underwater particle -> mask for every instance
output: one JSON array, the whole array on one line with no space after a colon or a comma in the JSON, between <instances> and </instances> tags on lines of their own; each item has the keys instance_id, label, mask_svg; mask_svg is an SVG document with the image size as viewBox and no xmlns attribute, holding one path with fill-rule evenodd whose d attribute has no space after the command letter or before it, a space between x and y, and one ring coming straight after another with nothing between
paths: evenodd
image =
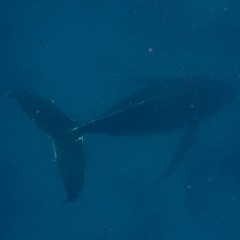
<instances>
[{"instance_id":1,"label":"underwater particle","mask_svg":"<svg viewBox=\"0 0 240 240\"><path fill-rule=\"evenodd\" d=\"M151 47L149 47L148 50L149 53L153 53L153 48Z\"/></svg>"}]
</instances>

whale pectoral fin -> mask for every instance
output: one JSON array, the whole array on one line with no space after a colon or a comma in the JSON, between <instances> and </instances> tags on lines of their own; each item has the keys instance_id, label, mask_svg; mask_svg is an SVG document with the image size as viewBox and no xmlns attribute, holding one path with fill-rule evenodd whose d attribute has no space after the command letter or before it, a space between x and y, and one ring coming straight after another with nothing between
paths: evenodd
<instances>
[{"instance_id":1,"label":"whale pectoral fin","mask_svg":"<svg viewBox=\"0 0 240 240\"><path fill-rule=\"evenodd\" d=\"M54 141L54 148L55 156L64 186L65 190L67 194L67 198L65 202L66 203L75 201L79 196L82 190L84 181L84 174L85 158L84 154L82 138L77 139L79 140L72 140L68 142L62 142L58 143Z\"/></svg>"},{"instance_id":2,"label":"whale pectoral fin","mask_svg":"<svg viewBox=\"0 0 240 240\"><path fill-rule=\"evenodd\" d=\"M180 165L183 161L187 153L193 144L196 133L199 126L200 122L195 122L194 124L190 125L183 137L177 146L177 147L173 155L173 158L169 165L167 167L165 171L158 179L156 183L156 185L159 185L165 181Z\"/></svg>"},{"instance_id":3,"label":"whale pectoral fin","mask_svg":"<svg viewBox=\"0 0 240 240\"><path fill-rule=\"evenodd\" d=\"M67 132L74 127L75 127L76 123L71 119L53 103L55 101L51 101L43 97L28 91L24 90L16 90L6 94L5 97L12 98L16 100L22 108L22 109L38 128L53 138L60 138Z\"/></svg>"},{"instance_id":4,"label":"whale pectoral fin","mask_svg":"<svg viewBox=\"0 0 240 240\"><path fill-rule=\"evenodd\" d=\"M84 176L84 163L83 138L79 131L73 137L70 130L76 127L76 123L72 120L51 101L33 93L23 90L17 90L9 93L5 96L15 99L26 113L33 121L37 127L50 136L53 140L54 151L57 162L67 195L67 199L66 202L71 202L77 199L81 192L83 186Z\"/></svg>"}]
</instances>

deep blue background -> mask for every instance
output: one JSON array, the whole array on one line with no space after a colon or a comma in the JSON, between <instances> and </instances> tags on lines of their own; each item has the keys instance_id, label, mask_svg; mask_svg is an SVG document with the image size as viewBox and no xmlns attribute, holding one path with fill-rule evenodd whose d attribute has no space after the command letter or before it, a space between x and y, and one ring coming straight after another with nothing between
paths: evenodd
<instances>
[{"instance_id":1,"label":"deep blue background","mask_svg":"<svg viewBox=\"0 0 240 240\"><path fill-rule=\"evenodd\" d=\"M85 186L81 197L74 204L62 205L65 195L51 148L51 140L37 129L14 102L4 99L0 101L1 114L0 167L0 240L27 239L73 240L82 239L90 240L127 239L150 240L154 239L179 240L193 239L240 240L240 118L239 101L238 96L234 102L213 117L206 119L202 124L194 145L187 157L185 164L158 190L154 189L153 184L166 166L184 130L148 137L113 137L101 135L90 135L86 137L85 144L87 159ZM180 77L196 75L233 82L239 81L240 73L240 0L185 0L181 1L139 0L88 0L84 1L68 0L43 1L29 0L0 0L0 95L17 88L26 88L53 100L67 113L79 122L90 119L100 113L132 89L127 83L132 77L143 76Z\"/></svg>"}]
</instances>

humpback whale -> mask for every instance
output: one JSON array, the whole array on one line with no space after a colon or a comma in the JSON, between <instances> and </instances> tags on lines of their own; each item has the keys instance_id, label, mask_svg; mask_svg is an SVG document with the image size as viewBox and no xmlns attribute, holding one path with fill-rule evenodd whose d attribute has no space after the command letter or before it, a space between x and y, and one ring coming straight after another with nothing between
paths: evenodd
<instances>
[{"instance_id":1,"label":"humpback whale","mask_svg":"<svg viewBox=\"0 0 240 240\"><path fill-rule=\"evenodd\" d=\"M65 114L52 102L40 96L25 90L16 90L9 93L5 96L16 99L22 108L38 127L49 135L53 140L53 145L58 165L67 195L67 202L71 202L77 199L82 190L84 179L84 165L85 161L83 145L83 137L85 134L96 133L131 136L142 136L166 132L180 128L187 128L186 132L177 147L172 159L164 173L160 177L156 183L159 184L166 180L181 163L184 157L191 146L199 125L203 119L218 112L221 108L233 98L234 92L233 87L224 82L196 77L189 77L187 78L161 79L158 81L154 78L141 89L115 104L101 115L85 123L79 123L71 119Z\"/></svg>"}]
</instances>

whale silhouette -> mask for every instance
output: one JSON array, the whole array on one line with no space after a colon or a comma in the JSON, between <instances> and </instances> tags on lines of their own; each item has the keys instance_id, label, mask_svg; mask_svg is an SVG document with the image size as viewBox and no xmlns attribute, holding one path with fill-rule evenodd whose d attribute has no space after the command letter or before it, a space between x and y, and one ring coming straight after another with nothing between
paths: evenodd
<instances>
[{"instance_id":1,"label":"whale silhouette","mask_svg":"<svg viewBox=\"0 0 240 240\"><path fill-rule=\"evenodd\" d=\"M38 127L53 139L53 145L57 162L67 195L67 202L71 202L77 199L81 192L83 187L85 158L83 144L83 137L85 134L96 133L131 136L142 136L154 134L158 134L180 128L187 128L186 132L176 149L172 159L164 172L157 181L157 185L161 183L169 177L172 173L181 163L192 144L199 125L203 119L218 112L224 105L234 98L234 90L232 86L224 82L196 77L190 77L188 78L160 79L153 78L150 82L147 78L148 84L141 89L115 104L109 109L101 115L85 123L79 123L71 119L64 113L52 102L38 95L25 90L16 90L7 94L6 97L15 98L22 108ZM139 79L144 82L147 79Z\"/></svg>"}]
</instances>

